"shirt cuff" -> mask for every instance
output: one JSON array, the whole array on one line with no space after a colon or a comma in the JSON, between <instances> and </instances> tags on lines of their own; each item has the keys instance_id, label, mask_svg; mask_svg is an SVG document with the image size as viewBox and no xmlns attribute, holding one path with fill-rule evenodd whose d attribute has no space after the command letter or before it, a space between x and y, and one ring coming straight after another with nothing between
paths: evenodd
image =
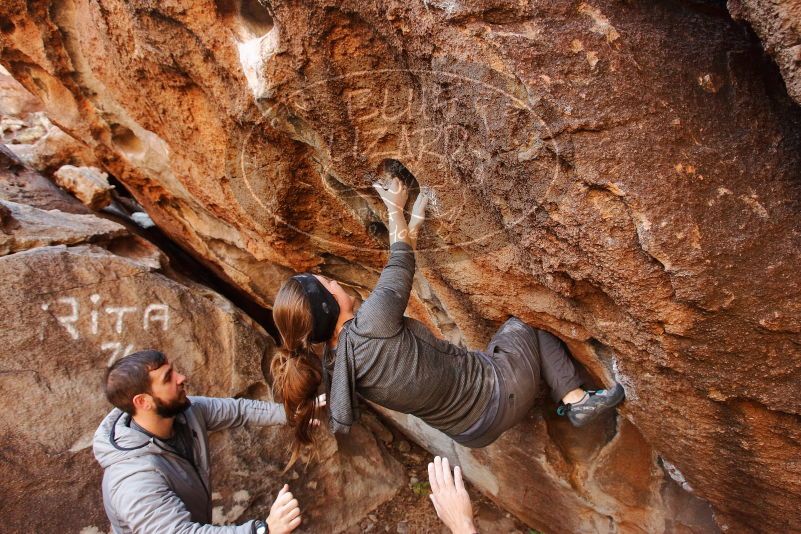
<instances>
[{"instance_id":1,"label":"shirt cuff","mask_svg":"<svg viewBox=\"0 0 801 534\"><path fill-rule=\"evenodd\" d=\"M402 241L397 241L390 246L390 251L404 250L405 251L411 251L413 250L411 246L407 243Z\"/></svg>"}]
</instances>

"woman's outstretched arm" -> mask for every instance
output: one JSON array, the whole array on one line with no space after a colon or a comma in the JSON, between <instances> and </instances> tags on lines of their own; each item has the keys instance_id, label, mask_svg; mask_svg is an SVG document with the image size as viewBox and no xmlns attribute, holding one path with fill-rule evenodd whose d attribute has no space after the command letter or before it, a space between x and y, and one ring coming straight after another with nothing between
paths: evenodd
<instances>
[{"instance_id":1,"label":"woman's outstretched arm","mask_svg":"<svg viewBox=\"0 0 801 534\"><path fill-rule=\"evenodd\" d=\"M355 322L356 332L369 337L387 337L395 335L402 326L403 315L408 303L414 275L415 263L413 248L416 241L417 231L424 217L425 201L416 202L417 217L413 217L411 225L406 223L403 211L408 195L405 187L399 179L394 179L387 188L377 185L375 187L388 209L390 242L390 258L380 277L376 287L357 313Z\"/></svg>"}]
</instances>

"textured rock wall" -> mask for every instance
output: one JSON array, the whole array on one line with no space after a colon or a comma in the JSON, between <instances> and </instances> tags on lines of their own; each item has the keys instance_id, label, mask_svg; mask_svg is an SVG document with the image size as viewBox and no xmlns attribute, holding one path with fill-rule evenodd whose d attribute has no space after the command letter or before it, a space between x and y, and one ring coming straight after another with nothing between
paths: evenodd
<instances>
[{"instance_id":1,"label":"textured rock wall","mask_svg":"<svg viewBox=\"0 0 801 534\"><path fill-rule=\"evenodd\" d=\"M386 159L400 161L435 199L421 244L420 269L409 311L454 341L478 348L510 313L561 335L597 382L623 381L629 396L620 418L579 433L541 410L485 451L462 451L405 415L394 418L431 450L453 451L477 486L531 525L550 532L792 531L801 528L800 402L795 392L801 382L798 264L801 197L801 114L759 42L718 3L694 2L382 2L171 2L70 0L50 3L7 2L0 12L0 62L42 100L53 122L91 147L98 161L129 188L161 228L258 301L268 305L285 275L308 268L337 277L362 297L368 293L385 258L386 233L370 183Z\"/></svg>"},{"instance_id":2,"label":"textured rock wall","mask_svg":"<svg viewBox=\"0 0 801 534\"><path fill-rule=\"evenodd\" d=\"M795 101L801 103L801 1L795 0L787 0L780 2L770 2L758 0L728 0L727 5L729 10L735 19L748 22L763 43L765 49L776 62L785 81L788 93Z\"/></svg>"},{"instance_id":3,"label":"textured rock wall","mask_svg":"<svg viewBox=\"0 0 801 534\"><path fill-rule=\"evenodd\" d=\"M94 156L87 146L65 133L50 122L43 110L42 102L29 92L0 65L0 141L30 168L50 174L63 165L94 165Z\"/></svg>"}]
</instances>

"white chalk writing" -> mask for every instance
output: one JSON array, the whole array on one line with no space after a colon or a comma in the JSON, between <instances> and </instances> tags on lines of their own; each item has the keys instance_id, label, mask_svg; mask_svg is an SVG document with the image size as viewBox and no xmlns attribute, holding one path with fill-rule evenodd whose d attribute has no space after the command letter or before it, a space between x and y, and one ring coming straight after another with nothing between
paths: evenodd
<instances>
[{"instance_id":1,"label":"white chalk writing","mask_svg":"<svg viewBox=\"0 0 801 534\"><path fill-rule=\"evenodd\" d=\"M91 318L91 331L93 335L97 335L98 331L98 326L99 314L97 309L93 309L90 314ZM95 306L101 301L100 295L96 294L90 295L90 300Z\"/></svg>"},{"instance_id":2,"label":"white chalk writing","mask_svg":"<svg viewBox=\"0 0 801 534\"><path fill-rule=\"evenodd\" d=\"M150 304L145 309L143 316L143 328L146 332L148 330L150 321L158 321L162 323L162 330L167 331L169 327L169 307L165 304Z\"/></svg>"},{"instance_id":3,"label":"white chalk writing","mask_svg":"<svg viewBox=\"0 0 801 534\"><path fill-rule=\"evenodd\" d=\"M74 340L80 339L80 335L75 325L78 320L78 313L79 307L77 299L73 297L63 297L58 299L58 303L66 304L70 306L71 312L69 315L56 316L57 321L63 326ZM46 304L42 306L45 310L49 309L49 305Z\"/></svg>"},{"instance_id":4,"label":"white chalk writing","mask_svg":"<svg viewBox=\"0 0 801 534\"><path fill-rule=\"evenodd\" d=\"M107 366L111 366L116 360L125 355L129 354L133 352L133 348L132 344L129 344L123 348L123 343L119 342L105 342L101 344L101 350L106 351L110 351L112 352L107 363Z\"/></svg>"},{"instance_id":5,"label":"white chalk writing","mask_svg":"<svg viewBox=\"0 0 801 534\"><path fill-rule=\"evenodd\" d=\"M125 313L134 312L138 309L134 307L106 307L105 309L106 313L111 314L116 314L117 318L114 329L115 329L116 333L121 334L123 327L123 320Z\"/></svg>"},{"instance_id":6,"label":"white chalk writing","mask_svg":"<svg viewBox=\"0 0 801 534\"><path fill-rule=\"evenodd\" d=\"M82 333L90 338L101 336L100 350L110 352L108 363L109 365L121 357L132 352L134 348L132 344L120 339L135 324L140 324L145 332L159 331L166 332L170 326L170 308L167 304L158 302L148 304L142 308L137 306L123 306L111 305L101 306L103 299L99 294L92 294L89 298L91 305L82 310L81 302L75 297L61 297L53 301L41 304L40 308L56 321L74 341L80 340ZM44 320L39 338L44 340L48 322ZM136 316L141 312L141 323ZM84 310L88 307L88 313Z\"/></svg>"}]
</instances>

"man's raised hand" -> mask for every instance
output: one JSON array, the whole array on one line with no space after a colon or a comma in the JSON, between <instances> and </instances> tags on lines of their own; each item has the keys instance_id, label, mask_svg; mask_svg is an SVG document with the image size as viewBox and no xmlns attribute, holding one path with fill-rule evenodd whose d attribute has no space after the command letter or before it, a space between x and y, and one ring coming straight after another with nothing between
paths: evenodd
<instances>
[{"instance_id":1,"label":"man's raised hand","mask_svg":"<svg viewBox=\"0 0 801 534\"><path fill-rule=\"evenodd\" d=\"M456 467L452 476L447 457L442 459L438 456L428 466L429 481L432 491L430 497L438 516L453 534L473 534L477 532L472 519L472 506L463 482L460 467Z\"/></svg>"},{"instance_id":2,"label":"man's raised hand","mask_svg":"<svg viewBox=\"0 0 801 534\"><path fill-rule=\"evenodd\" d=\"M317 396L314 402L315 412L316 413L326 406L327 402L327 395L324 393L318 396ZM320 419L316 417L312 419L311 424L315 427L319 426L321 423Z\"/></svg>"},{"instance_id":3,"label":"man's raised hand","mask_svg":"<svg viewBox=\"0 0 801 534\"><path fill-rule=\"evenodd\" d=\"M285 534L291 532L301 524L301 514L298 502L289 490L289 486L285 484L279 493L271 508L270 513L266 521L268 528L269 534Z\"/></svg>"}]
</instances>

